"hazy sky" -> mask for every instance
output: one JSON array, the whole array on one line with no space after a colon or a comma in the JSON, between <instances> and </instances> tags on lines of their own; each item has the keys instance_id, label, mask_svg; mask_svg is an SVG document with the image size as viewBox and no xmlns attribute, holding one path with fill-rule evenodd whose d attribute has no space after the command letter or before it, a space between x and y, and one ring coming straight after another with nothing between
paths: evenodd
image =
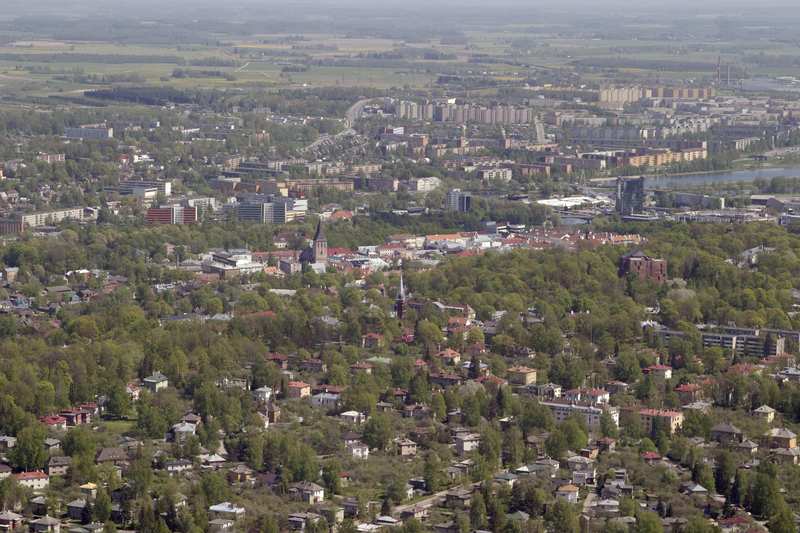
<instances>
[{"instance_id":1,"label":"hazy sky","mask_svg":"<svg viewBox=\"0 0 800 533\"><path fill-rule=\"evenodd\" d=\"M717 11L724 13L734 10L762 13L771 9L787 9L796 13L800 12L800 3L796 0L596 0L378 0L4 0L3 10L8 14L22 15L39 12L43 9L61 12L95 12L112 10L123 16L135 16L137 12L150 16L157 15L159 11L183 10L189 7L218 10L239 9L243 7L261 9L269 7L285 8L295 6L302 9L314 6L330 9L360 7L373 12L412 7L447 7L452 9L481 7L489 9L508 8L559 10L578 8L598 12L602 12L611 8L637 12L675 10L684 10L681 15L689 15L693 12Z\"/></svg>"}]
</instances>

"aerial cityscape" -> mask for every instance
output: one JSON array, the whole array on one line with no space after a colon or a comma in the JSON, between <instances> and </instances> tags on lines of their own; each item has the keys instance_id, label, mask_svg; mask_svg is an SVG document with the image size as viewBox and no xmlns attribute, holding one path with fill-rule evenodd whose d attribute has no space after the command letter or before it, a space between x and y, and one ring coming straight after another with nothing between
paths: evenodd
<instances>
[{"instance_id":1,"label":"aerial cityscape","mask_svg":"<svg viewBox=\"0 0 800 533\"><path fill-rule=\"evenodd\" d=\"M800 4L788 1L596 1L356 0L5 0L0 16L0 530L21 532L266 533L799 533L800 524Z\"/></svg>"}]
</instances>

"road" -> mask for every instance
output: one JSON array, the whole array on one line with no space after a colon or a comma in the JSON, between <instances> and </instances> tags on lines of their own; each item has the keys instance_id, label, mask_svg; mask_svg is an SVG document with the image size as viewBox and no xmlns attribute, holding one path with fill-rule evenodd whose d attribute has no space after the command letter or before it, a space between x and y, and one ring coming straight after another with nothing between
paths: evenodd
<instances>
[{"instance_id":1,"label":"road","mask_svg":"<svg viewBox=\"0 0 800 533\"><path fill-rule=\"evenodd\" d=\"M363 99L355 103L346 111L345 116L345 121L348 128L353 126L357 120L361 117L363 110L367 103L368 103L374 99Z\"/></svg>"},{"instance_id":2,"label":"road","mask_svg":"<svg viewBox=\"0 0 800 533\"><path fill-rule=\"evenodd\" d=\"M399 516L406 511L413 508L419 508L428 509L437 505L440 501L444 500L447 493L452 490L471 488L472 490L481 485L481 482L476 482L468 485L455 486L438 492L424 498L413 503L394 507L392 514Z\"/></svg>"},{"instance_id":3,"label":"road","mask_svg":"<svg viewBox=\"0 0 800 533\"><path fill-rule=\"evenodd\" d=\"M593 503L596 498L596 493L594 492L589 492L586 497L583 504L583 512L584 514L588 514L591 507Z\"/></svg>"}]
</instances>

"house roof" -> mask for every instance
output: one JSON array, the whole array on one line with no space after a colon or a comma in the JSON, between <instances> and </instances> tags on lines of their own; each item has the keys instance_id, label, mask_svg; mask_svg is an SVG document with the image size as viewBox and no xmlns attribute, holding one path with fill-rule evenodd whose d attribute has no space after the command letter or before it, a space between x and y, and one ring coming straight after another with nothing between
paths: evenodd
<instances>
[{"instance_id":1,"label":"house roof","mask_svg":"<svg viewBox=\"0 0 800 533\"><path fill-rule=\"evenodd\" d=\"M126 461L129 459L127 453L122 448L114 447L109 448L104 448L98 453L97 458L97 462L120 461Z\"/></svg>"},{"instance_id":2,"label":"house roof","mask_svg":"<svg viewBox=\"0 0 800 533\"><path fill-rule=\"evenodd\" d=\"M727 423L721 423L712 427L711 432L721 433L738 434L742 434L742 430L731 424Z\"/></svg>"},{"instance_id":3,"label":"house roof","mask_svg":"<svg viewBox=\"0 0 800 533\"><path fill-rule=\"evenodd\" d=\"M31 480L44 479L48 479L49 477L45 472L41 471L28 471L26 472L22 472L15 475L16 479L19 481Z\"/></svg>"}]
</instances>

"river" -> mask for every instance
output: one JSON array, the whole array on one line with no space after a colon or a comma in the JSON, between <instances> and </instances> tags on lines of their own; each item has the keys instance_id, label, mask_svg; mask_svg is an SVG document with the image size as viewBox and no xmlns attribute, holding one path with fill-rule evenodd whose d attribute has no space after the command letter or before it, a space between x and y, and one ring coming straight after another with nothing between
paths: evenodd
<instances>
[{"instance_id":1,"label":"river","mask_svg":"<svg viewBox=\"0 0 800 533\"><path fill-rule=\"evenodd\" d=\"M752 170L731 171L716 173L686 174L679 175L647 176L645 184L645 189L654 189L708 185L718 183L751 182L757 179L770 179L776 177L800 177L800 165L782 168L767 168Z\"/></svg>"}]
</instances>

